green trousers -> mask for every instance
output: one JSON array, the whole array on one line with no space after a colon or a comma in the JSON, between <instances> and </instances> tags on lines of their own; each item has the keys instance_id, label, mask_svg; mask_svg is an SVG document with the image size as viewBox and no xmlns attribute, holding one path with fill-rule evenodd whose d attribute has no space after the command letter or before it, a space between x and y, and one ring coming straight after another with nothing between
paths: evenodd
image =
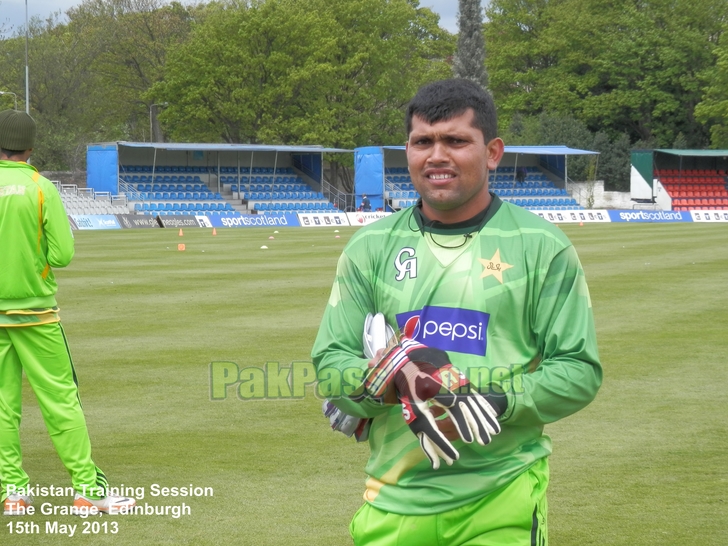
<instances>
[{"instance_id":1,"label":"green trousers","mask_svg":"<svg viewBox=\"0 0 728 546\"><path fill-rule=\"evenodd\" d=\"M95 465L91 457L91 446L78 392L76 376L64 332L59 322L25 327L0 328L0 491L2 500L7 496L7 486L24 487L29 484L29 477L22 468L22 460L19 431L22 401L22 374L23 370L37 398L44 421L58 455L71 476L72 486L82 494L85 488L109 488L105 476Z\"/></svg>"},{"instance_id":2,"label":"green trousers","mask_svg":"<svg viewBox=\"0 0 728 546\"><path fill-rule=\"evenodd\" d=\"M382 511L367 503L357 511L350 525L350 531L356 546L548 546L546 491L549 477L547 459L541 459L509 484L477 501L449 511L431 515L417 516L401 515Z\"/></svg>"}]
</instances>

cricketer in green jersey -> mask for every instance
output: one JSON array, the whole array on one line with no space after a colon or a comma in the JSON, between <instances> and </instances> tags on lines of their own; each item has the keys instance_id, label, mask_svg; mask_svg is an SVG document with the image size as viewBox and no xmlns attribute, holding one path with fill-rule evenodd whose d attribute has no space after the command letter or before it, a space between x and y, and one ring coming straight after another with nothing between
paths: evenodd
<instances>
[{"instance_id":1,"label":"cricketer in green jersey","mask_svg":"<svg viewBox=\"0 0 728 546\"><path fill-rule=\"evenodd\" d=\"M109 511L122 506L132 506L135 500L107 494L109 486L105 476L92 460L89 436L79 397L75 372L59 317L55 295L57 287L52 268L68 266L74 254L73 236L59 193L50 181L41 176L27 161L32 150L36 132L35 122L26 113L7 110L0 113L0 493L5 515L22 515L33 500L29 492L29 478L23 469L19 433L23 371L35 393L48 431L61 460L68 471L75 491L73 509L79 511Z\"/></svg>"},{"instance_id":2,"label":"cricketer in green jersey","mask_svg":"<svg viewBox=\"0 0 728 546\"><path fill-rule=\"evenodd\" d=\"M503 143L496 135L496 115L491 96L467 80L445 80L422 88L407 108L407 156L411 179L422 198L417 205L362 228L351 238L339 260L333 287L311 355L321 377L329 368L339 372L354 369L363 379L375 362L363 357L361 333L367 313L383 313L387 320L420 344L446 351L454 364L495 408L501 430L486 445L462 442L448 417L436 423L458 452L456 461L435 469L406 423L396 398L354 400L345 392L330 392L333 403L346 414L372 419L368 437L371 452L366 468L365 505L357 512L350 529L357 545L502 544L547 544L546 493L551 442L543 427L581 409L595 397L602 379L590 299L581 264L570 241L558 228L524 209L502 201L488 190L488 172L495 170L503 154Z\"/></svg>"}]
</instances>

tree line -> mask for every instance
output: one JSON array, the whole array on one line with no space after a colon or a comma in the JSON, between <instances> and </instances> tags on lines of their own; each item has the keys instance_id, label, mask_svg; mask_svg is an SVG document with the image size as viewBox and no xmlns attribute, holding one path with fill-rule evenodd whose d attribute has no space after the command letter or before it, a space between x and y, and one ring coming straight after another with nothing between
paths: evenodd
<instances>
[{"instance_id":1,"label":"tree line","mask_svg":"<svg viewBox=\"0 0 728 546\"><path fill-rule=\"evenodd\" d=\"M185 4L160 0L85 0L80 5L42 20L34 17L28 24L30 108L40 127L34 162L45 170L83 170L87 143L122 140L149 141L158 124L166 139L178 142L313 144L344 148L404 143L403 108L420 85L452 75L467 58L456 56L457 37L438 26L438 16L415 0L225 0ZM602 178L611 190L629 188L629 149L728 147L728 40L724 36L728 17L728 0L613 0L490 0L482 30L486 50L484 76L499 108L499 128L507 144L563 144L600 151L597 173L587 159L570 161L569 171L572 179ZM16 92L23 110L25 89L25 29L0 29L0 91ZM12 107L12 95L1 95L0 108Z\"/></svg>"}]
</instances>

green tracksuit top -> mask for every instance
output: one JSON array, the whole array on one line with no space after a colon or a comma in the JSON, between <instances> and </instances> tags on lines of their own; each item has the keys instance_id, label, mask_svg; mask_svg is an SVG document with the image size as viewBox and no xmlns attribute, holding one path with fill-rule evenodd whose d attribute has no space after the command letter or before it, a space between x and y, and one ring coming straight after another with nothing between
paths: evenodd
<instances>
[{"instance_id":1,"label":"green tracksuit top","mask_svg":"<svg viewBox=\"0 0 728 546\"><path fill-rule=\"evenodd\" d=\"M40 175L34 167L26 163L2 160L0 164L0 311L36 309L47 309L56 306L55 294L58 288L51 267L66 267L74 255L74 241L69 222L58 192L51 182Z\"/></svg>"},{"instance_id":2,"label":"green tracksuit top","mask_svg":"<svg viewBox=\"0 0 728 546\"><path fill-rule=\"evenodd\" d=\"M373 505L388 512L410 515L439 513L471 503L505 485L551 451L551 442L543 426L580 410L596 396L602 377L590 299L582 268L573 246L560 229L526 210L504 202L492 195L493 201L479 225L454 231L425 228L419 210L414 206L360 229L350 240L340 258L333 287L312 352L321 385L330 376L341 377L341 391L325 392L343 412L361 417L374 417L369 435L370 456L365 470L368 476L364 498ZM451 466L442 465L435 471L401 416L401 406L386 406L369 399L357 404L345 396L359 386L369 360L363 356L362 335L365 317L369 313L383 312L389 324L411 334L419 342L448 351L452 362L484 393L493 384L506 392L508 405L501 418L502 430L486 447L454 441L461 458Z\"/></svg>"}]
</instances>

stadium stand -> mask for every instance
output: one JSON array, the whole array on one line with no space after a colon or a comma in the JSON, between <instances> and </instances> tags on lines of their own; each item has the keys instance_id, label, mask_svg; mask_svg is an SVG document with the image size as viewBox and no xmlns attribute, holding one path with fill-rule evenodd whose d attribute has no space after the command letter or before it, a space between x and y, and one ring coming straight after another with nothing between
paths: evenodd
<instances>
[{"instance_id":1,"label":"stadium stand","mask_svg":"<svg viewBox=\"0 0 728 546\"><path fill-rule=\"evenodd\" d=\"M201 215L226 214L239 214L230 203L225 200L220 193L211 191L208 186L210 172L204 169L168 166L155 167L153 173L150 165L125 165L121 167L119 187L130 203L132 211L138 214L165 215L179 215L190 214Z\"/></svg>"},{"instance_id":2,"label":"stadium stand","mask_svg":"<svg viewBox=\"0 0 728 546\"><path fill-rule=\"evenodd\" d=\"M130 213L127 197L124 195L112 195L108 192L96 192L90 188L79 188L74 184L61 184L54 181L54 184L60 193L61 199L67 214L72 215L126 214Z\"/></svg>"},{"instance_id":3,"label":"stadium stand","mask_svg":"<svg viewBox=\"0 0 728 546\"><path fill-rule=\"evenodd\" d=\"M496 172L490 175L489 184L490 189L503 200L528 209L551 210L578 210L583 209L565 189L555 187L553 182L542 172L536 167L527 167L527 175L522 183L516 181L514 167L499 167ZM419 197L405 167L393 167L385 169L385 197L391 201L392 208L396 210L413 205Z\"/></svg>"},{"instance_id":4,"label":"stadium stand","mask_svg":"<svg viewBox=\"0 0 728 546\"><path fill-rule=\"evenodd\" d=\"M726 172L719 170L693 169L682 170L670 169L655 170L655 176L663 186L672 200L672 209L678 211L701 210L723 210L728 209L728 191L725 180Z\"/></svg>"},{"instance_id":5,"label":"stadium stand","mask_svg":"<svg viewBox=\"0 0 728 546\"><path fill-rule=\"evenodd\" d=\"M225 171L220 173L220 180L224 188L229 189L233 199L239 199L249 210L266 211L332 211L337 209L332 203L325 199L323 194L314 190L303 181L290 167L275 169L268 167L242 168L239 173L235 167L228 167Z\"/></svg>"},{"instance_id":6,"label":"stadium stand","mask_svg":"<svg viewBox=\"0 0 728 546\"><path fill-rule=\"evenodd\" d=\"M297 175L292 168L254 167L225 167L204 169L197 167L156 167L153 175L149 166L127 165L122 168L120 184L136 212L144 214L229 214L271 211L275 212L294 211L320 212L338 210L320 192L316 192ZM213 181L216 188L219 180L220 192L214 192L208 187Z\"/></svg>"}]
</instances>

